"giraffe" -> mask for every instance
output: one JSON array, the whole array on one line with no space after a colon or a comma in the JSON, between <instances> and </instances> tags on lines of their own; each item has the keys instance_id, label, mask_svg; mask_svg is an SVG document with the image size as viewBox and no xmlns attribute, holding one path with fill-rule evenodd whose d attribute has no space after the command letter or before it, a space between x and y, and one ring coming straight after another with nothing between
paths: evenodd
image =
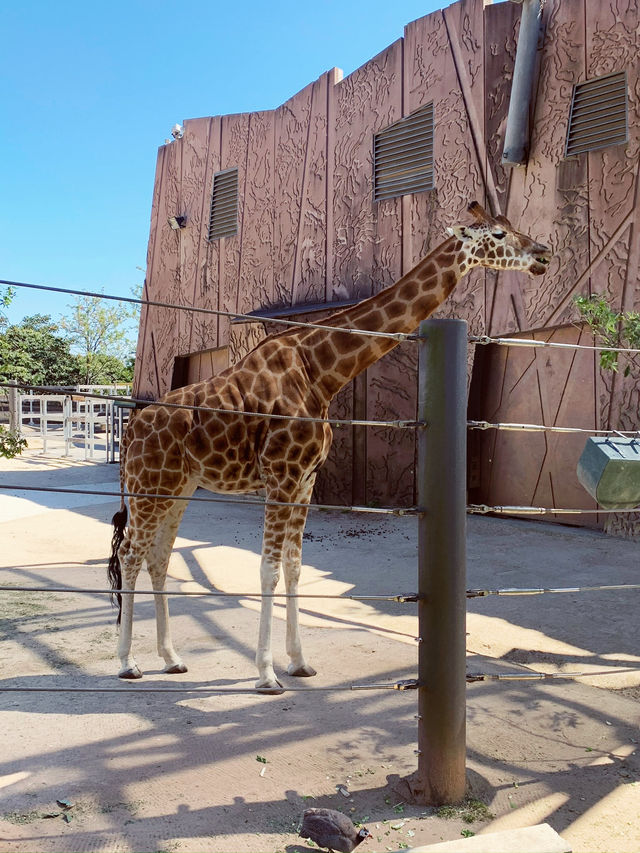
<instances>
[{"instance_id":1,"label":"giraffe","mask_svg":"<svg viewBox=\"0 0 640 853\"><path fill-rule=\"evenodd\" d=\"M145 559L154 591L164 590L169 559L187 500L199 486L218 493L246 493L264 488L266 499L260 572L262 598L256 655L257 687L265 692L281 692L283 688L274 671L271 647L272 594L283 568L286 588L286 646L289 676L308 677L316 674L303 655L299 630L297 592L300 572L303 530L317 472L327 457L333 435L329 423L295 420L300 417L326 419L331 400L343 386L397 345L397 339L347 333L341 328L409 334L446 299L463 275L477 266L524 271L535 276L546 272L551 255L548 247L515 230L505 216L492 217L475 201L468 207L475 223L449 228L447 238L395 283L368 299L332 315L322 323L334 329L295 327L266 338L240 361L211 379L168 392L157 402L133 412L123 442L120 473L121 508L113 517L114 531L108 574L112 589L132 590ZM130 679L143 677L131 652L133 594L118 596L120 630L118 648L121 665L118 677ZM165 673L187 672L171 641L167 596L155 595L158 655L165 660ZM124 490L130 493L167 495L165 500L130 496L128 529ZM234 411L229 413L163 407L160 402ZM271 419L264 415L285 415L292 419ZM256 413L256 417L232 412Z\"/></svg>"}]
</instances>

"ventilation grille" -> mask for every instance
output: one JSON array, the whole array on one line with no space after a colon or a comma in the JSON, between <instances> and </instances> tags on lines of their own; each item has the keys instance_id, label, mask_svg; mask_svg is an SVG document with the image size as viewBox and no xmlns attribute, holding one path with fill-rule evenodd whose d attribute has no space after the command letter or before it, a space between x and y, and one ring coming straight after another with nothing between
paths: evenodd
<instances>
[{"instance_id":1,"label":"ventilation grille","mask_svg":"<svg viewBox=\"0 0 640 853\"><path fill-rule=\"evenodd\" d=\"M429 103L406 118L393 124L374 136L374 197L375 201L428 190L434 188L433 159L433 138L434 134L433 103Z\"/></svg>"},{"instance_id":2,"label":"ventilation grille","mask_svg":"<svg viewBox=\"0 0 640 853\"><path fill-rule=\"evenodd\" d=\"M209 241L224 237L233 235L237 233L238 185L238 169L234 168L214 174L209 229Z\"/></svg>"},{"instance_id":3,"label":"ventilation grille","mask_svg":"<svg viewBox=\"0 0 640 853\"><path fill-rule=\"evenodd\" d=\"M594 79L574 86L565 156L576 155L581 153L627 142L628 138L626 73L622 72Z\"/></svg>"}]
</instances>

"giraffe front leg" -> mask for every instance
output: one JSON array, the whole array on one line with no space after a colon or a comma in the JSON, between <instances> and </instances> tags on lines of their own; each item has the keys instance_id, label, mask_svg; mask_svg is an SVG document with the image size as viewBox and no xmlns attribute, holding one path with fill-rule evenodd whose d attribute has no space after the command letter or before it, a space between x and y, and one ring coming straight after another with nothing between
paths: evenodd
<instances>
[{"instance_id":1,"label":"giraffe front leg","mask_svg":"<svg viewBox=\"0 0 640 853\"><path fill-rule=\"evenodd\" d=\"M265 509L264 526L260 575L262 596L256 661L259 677L255 687L271 693L283 693L282 685L277 679L273 668L272 645L273 594L279 580L285 527L291 512L290 508L267 505ZM267 489L267 500L282 500L281 495L270 493Z\"/></svg>"},{"instance_id":2,"label":"giraffe front leg","mask_svg":"<svg viewBox=\"0 0 640 853\"><path fill-rule=\"evenodd\" d=\"M286 607L287 611L286 644L286 651L291 660L287 670L289 675L299 677L310 677L317 674L315 669L306 663L303 655L299 627L299 611L297 598L288 598ZM286 586L287 592L293 595L297 595L300 567L298 563L298 567L289 574L285 566Z\"/></svg>"},{"instance_id":3,"label":"giraffe front leg","mask_svg":"<svg viewBox=\"0 0 640 853\"><path fill-rule=\"evenodd\" d=\"M261 577L261 591L263 595L261 605L258 642L256 654L256 664L259 676L255 687L270 693L279 693L283 692L282 684L277 679L273 668L272 643L273 598L269 596L275 591L280 572L280 558L265 553L263 548L260 573Z\"/></svg>"}]
</instances>

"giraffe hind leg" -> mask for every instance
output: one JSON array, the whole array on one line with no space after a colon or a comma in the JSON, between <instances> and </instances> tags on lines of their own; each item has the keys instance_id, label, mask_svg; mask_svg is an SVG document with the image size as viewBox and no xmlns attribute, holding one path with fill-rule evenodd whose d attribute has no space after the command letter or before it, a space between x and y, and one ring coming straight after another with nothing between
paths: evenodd
<instances>
[{"instance_id":1,"label":"giraffe hind leg","mask_svg":"<svg viewBox=\"0 0 640 853\"><path fill-rule=\"evenodd\" d=\"M137 664L131 650L132 641L133 607L133 594L122 594L121 599L120 619L117 654L120 659L120 669L117 677L124 679L137 679L142 678L142 673ZM120 547L119 553L121 569L121 589L134 591L137 577L144 558L131 551L131 539L127 536Z\"/></svg>"},{"instance_id":2,"label":"giraffe hind leg","mask_svg":"<svg viewBox=\"0 0 640 853\"><path fill-rule=\"evenodd\" d=\"M150 575L153 588L157 593L164 592L169 560L177 534L179 525L187 505L187 500L175 501L168 512L163 523L158 529L155 540L147 558L147 567ZM174 648L171 636L167 595L159 594L154 596L156 613L157 647L158 655L164 659L165 663L164 672L168 674L177 674L187 672L187 668Z\"/></svg>"},{"instance_id":3,"label":"giraffe hind leg","mask_svg":"<svg viewBox=\"0 0 640 853\"><path fill-rule=\"evenodd\" d=\"M147 510L142 501L138 502L133 497L130 502L130 523L128 532L118 551L122 581L122 590L134 590L139 572L146 559L154 590L164 589L168 561L180 521L187 501L159 501ZM120 661L119 677L125 679L141 678L142 674L132 653L133 594L123 594L118 649ZM186 669L173 650L168 627L168 608L165 596L155 596L158 633L158 648L167 653L165 660L167 671L180 672Z\"/></svg>"}]
</instances>

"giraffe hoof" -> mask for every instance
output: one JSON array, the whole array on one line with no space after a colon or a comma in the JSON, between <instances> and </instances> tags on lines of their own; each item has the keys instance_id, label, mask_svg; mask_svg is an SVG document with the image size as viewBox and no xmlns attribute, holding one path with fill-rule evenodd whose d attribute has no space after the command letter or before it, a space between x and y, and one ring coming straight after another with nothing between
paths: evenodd
<instances>
[{"instance_id":1,"label":"giraffe hoof","mask_svg":"<svg viewBox=\"0 0 640 853\"><path fill-rule=\"evenodd\" d=\"M118 677L124 679L139 679L143 677L141 670L136 666L130 668L122 671L118 675Z\"/></svg>"},{"instance_id":2,"label":"giraffe hoof","mask_svg":"<svg viewBox=\"0 0 640 853\"><path fill-rule=\"evenodd\" d=\"M316 670L310 666L306 664L295 668L291 664L288 669L288 675L296 677L311 677L317 674Z\"/></svg>"},{"instance_id":3,"label":"giraffe hoof","mask_svg":"<svg viewBox=\"0 0 640 853\"><path fill-rule=\"evenodd\" d=\"M188 670L187 666L184 663L180 662L179 663L173 664L164 668L163 672L167 674L171 674L186 673Z\"/></svg>"},{"instance_id":4,"label":"giraffe hoof","mask_svg":"<svg viewBox=\"0 0 640 853\"><path fill-rule=\"evenodd\" d=\"M284 689L281 683L277 680L269 680L262 682L256 682L255 687L258 692L270 695L278 695L284 693Z\"/></svg>"}]
</instances>

